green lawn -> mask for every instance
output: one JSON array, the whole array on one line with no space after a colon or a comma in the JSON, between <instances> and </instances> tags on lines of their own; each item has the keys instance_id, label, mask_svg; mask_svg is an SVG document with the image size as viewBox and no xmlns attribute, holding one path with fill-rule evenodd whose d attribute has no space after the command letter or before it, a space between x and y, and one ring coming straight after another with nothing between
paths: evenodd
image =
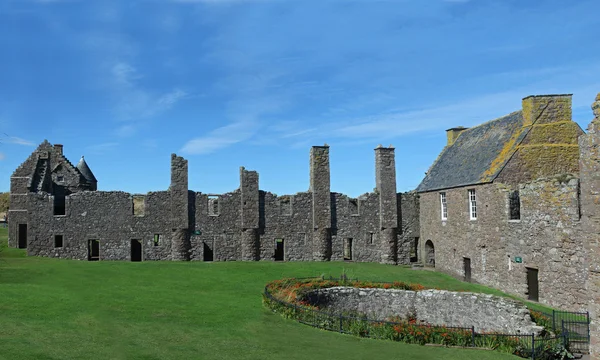
<instances>
[{"instance_id":1,"label":"green lawn","mask_svg":"<svg viewBox=\"0 0 600 360\"><path fill-rule=\"evenodd\" d=\"M344 269L349 276L364 279L392 281L397 279L440 288L497 292L484 287L463 283L439 273L378 264L320 263L227 262L217 263L187 262L91 262L25 257L23 250L6 248L0 255L0 359L301 359L519 359L492 351L453 349L403 344L390 341L363 339L312 328L271 313L262 306L261 293L266 282L283 277L331 275L339 276ZM0 243L6 243L6 230L0 227Z\"/></svg>"}]
</instances>

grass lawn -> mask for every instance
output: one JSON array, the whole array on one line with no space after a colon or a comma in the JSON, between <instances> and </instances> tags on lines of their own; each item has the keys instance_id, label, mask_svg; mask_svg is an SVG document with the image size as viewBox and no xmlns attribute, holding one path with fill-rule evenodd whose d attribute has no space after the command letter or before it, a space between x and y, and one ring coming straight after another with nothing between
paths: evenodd
<instances>
[{"instance_id":1,"label":"grass lawn","mask_svg":"<svg viewBox=\"0 0 600 360\"><path fill-rule=\"evenodd\" d=\"M454 290L472 290L501 294L488 288L461 282L442 274L387 265L332 262L325 263L221 262L212 263L194 262L92 262L26 257L23 250L5 248L0 254L0 359L328 359L519 359L513 356L491 351L453 349L404 344L390 341L363 339L312 328L271 313L262 306L261 295L266 282L283 277L332 275L339 276L344 269L350 277L387 281L398 280ZM6 229L0 228L0 243L6 243Z\"/></svg>"}]
</instances>

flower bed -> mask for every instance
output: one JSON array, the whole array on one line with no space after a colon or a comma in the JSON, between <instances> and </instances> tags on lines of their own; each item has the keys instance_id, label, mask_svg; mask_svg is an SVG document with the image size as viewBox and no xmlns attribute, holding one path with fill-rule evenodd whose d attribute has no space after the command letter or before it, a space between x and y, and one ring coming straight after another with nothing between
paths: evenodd
<instances>
[{"instance_id":1,"label":"flower bed","mask_svg":"<svg viewBox=\"0 0 600 360\"><path fill-rule=\"evenodd\" d=\"M439 326L418 323L416 318L389 318L384 321L368 319L364 314L349 312L337 312L325 311L307 301L307 295L316 290L341 286L361 288L393 289L417 291L425 290L425 286L401 282L383 283L364 281L355 281L314 278L308 279L284 279L271 282L265 287L264 304L272 310L284 316L315 327L365 337L386 339L414 344L436 344L444 346L479 347L536 359L560 359L560 353L564 350L562 338L553 336L535 337L531 335L511 335L476 332L474 327L461 327ZM544 321L544 314L536 313L531 318Z\"/></svg>"}]
</instances>

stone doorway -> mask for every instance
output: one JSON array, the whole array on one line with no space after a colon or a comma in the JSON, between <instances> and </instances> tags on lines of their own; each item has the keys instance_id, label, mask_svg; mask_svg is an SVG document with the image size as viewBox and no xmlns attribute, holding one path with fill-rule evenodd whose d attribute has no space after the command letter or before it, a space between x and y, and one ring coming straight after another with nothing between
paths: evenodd
<instances>
[{"instance_id":1,"label":"stone doorway","mask_svg":"<svg viewBox=\"0 0 600 360\"><path fill-rule=\"evenodd\" d=\"M435 250L433 242L431 240L427 240L427 241L425 245L425 265L435 267Z\"/></svg>"},{"instance_id":2,"label":"stone doorway","mask_svg":"<svg viewBox=\"0 0 600 360\"><path fill-rule=\"evenodd\" d=\"M19 224L18 227L18 248L22 249L26 249L27 247L27 224Z\"/></svg>"},{"instance_id":3,"label":"stone doorway","mask_svg":"<svg viewBox=\"0 0 600 360\"><path fill-rule=\"evenodd\" d=\"M469 258L463 258L464 277L464 281L467 282L471 282L471 259Z\"/></svg>"},{"instance_id":4,"label":"stone doorway","mask_svg":"<svg viewBox=\"0 0 600 360\"><path fill-rule=\"evenodd\" d=\"M99 259L99 240L88 240L88 261L98 261Z\"/></svg>"},{"instance_id":5,"label":"stone doorway","mask_svg":"<svg viewBox=\"0 0 600 360\"><path fill-rule=\"evenodd\" d=\"M351 238L346 238L345 240L344 238L343 258L345 260L353 260L353 239Z\"/></svg>"},{"instance_id":6,"label":"stone doorway","mask_svg":"<svg viewBox=\"0 0 600 360\"><path fill-rule=\"evenodd\" d=\"M142 245L141 240L133 239L131 241L131 261L134 262L138 262L142 261Z\"/></svg>"},{"instance_id":7,"label":"stone doorway","mask_svg":"<svg viewBox=\"0 0 600 360\"><path fill-rule=\"evenodd\" d=\"M275 261L284 261L284 239L275 239L275 252L274 257Z\"/></svg>"},{"instance_id":8,"label":"stone doorway","mask_svg":"<svg viewBox=\"0 0 600 360\"><path fill-rule=\"evenodd\" d=\"M538 273L538 269L530 268L526 268L527 272L527 288L528 300L539 301L539 286Z\"/></svg>"},{"instance_id":9,"label":"stone doorway","mask_svg":"<svg viewBox=\"0 0 600 360\"><path fill-rule=\"evenodd\" d=\"M210 245L205 242L203 242L203 261L210 262L211 262L214 260L214 256L213 249Z\"/></svg>"}]
</instances>

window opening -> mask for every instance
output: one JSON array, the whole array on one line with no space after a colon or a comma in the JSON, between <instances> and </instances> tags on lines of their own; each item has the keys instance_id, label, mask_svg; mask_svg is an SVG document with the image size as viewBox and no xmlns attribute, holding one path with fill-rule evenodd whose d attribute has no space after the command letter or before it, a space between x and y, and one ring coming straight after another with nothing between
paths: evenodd
<instances>
[{"instance_id":1,"label":"window opening","mask_svg":"<svg viewBox=\"0 0 600 360\"><path fill-rule=\"evenodd\" d=\"M477 219L477 208L476 197L476 193L474 189L470 189L472 190L468 190L470 213L470 219L473 220Z\"/></svg>"},{"instance_id":2,"label":"window opening","mask_svg":"<svg viewBox=\"0 0 600 360\"><path fill-rule=\"evenodd\" d=\"M63 235L55 235L54 238L54 247L57 248L62 248L63 246Z\"/></svg>"}]
</instances>

